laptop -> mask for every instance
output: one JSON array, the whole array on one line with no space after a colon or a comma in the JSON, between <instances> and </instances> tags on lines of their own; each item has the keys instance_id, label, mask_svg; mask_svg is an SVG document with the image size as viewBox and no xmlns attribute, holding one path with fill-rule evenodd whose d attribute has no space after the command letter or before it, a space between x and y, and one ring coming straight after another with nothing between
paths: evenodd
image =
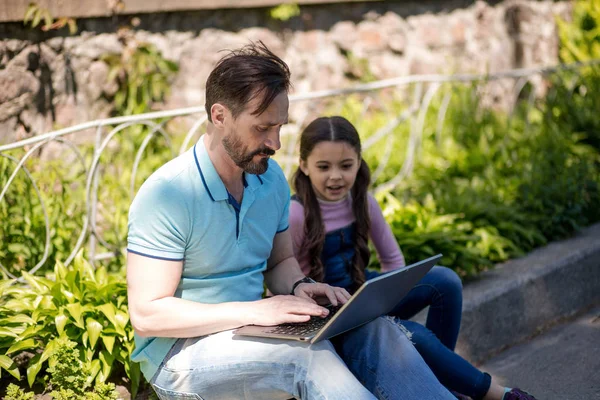
<instances>
[{"instance_id":1,"label":"laptop","mask_svg":"<svg viewBox=\"0 0 600 400\"><path fill-rule=\"evenodd\" d=\"M335 336L369 322L392 311L396 306L408 293L440 259L442 255L438 255L387 273L364 283L345 304L339 307L330 307L330 313L326 318L313 317L306 323L290 323L272 326L247 325L234 331L235 335L295 340L313 343Z\"/></svg>"}]
</instances>

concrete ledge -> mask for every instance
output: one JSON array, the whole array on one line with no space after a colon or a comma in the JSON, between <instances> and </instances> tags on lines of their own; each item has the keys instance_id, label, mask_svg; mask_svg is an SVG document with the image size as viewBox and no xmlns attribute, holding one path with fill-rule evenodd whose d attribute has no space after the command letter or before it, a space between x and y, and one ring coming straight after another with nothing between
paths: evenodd
<instances>
[{"instance_id":1,"label":"concrete ledge","mask_svg":"<svg viewBox=\"0 0 600 400\"><path fill-rule=\"evenodd\" d=\"M600 302L600 223L581 231L576 237L566 240L552 243L521 258L497 265L494 270L482 273L476 280L465 285L464 290L463 317L457 352L472 362L479 363L502 349L515 344L543 330L558 320L563 319Z\"/></svg>"}]
</instances>

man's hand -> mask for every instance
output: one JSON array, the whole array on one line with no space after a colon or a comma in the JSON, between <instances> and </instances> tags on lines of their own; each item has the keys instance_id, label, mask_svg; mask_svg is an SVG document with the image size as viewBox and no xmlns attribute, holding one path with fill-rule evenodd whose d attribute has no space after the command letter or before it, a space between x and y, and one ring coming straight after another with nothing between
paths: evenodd
<instances>
[{"instance_id":1,"label":"man's hand","mask_svg":"<svg viewBox=\"0 0 600 400\"><path fill-rule=\"evenodd\" d=\"M288 295L279 295L248 303L253 306L246 312L250 315L251 323L257 325L271 326L286 323L297 323L306 322L313 316L324 317L328 315L329 310L316 304L315 300Z\"/></svg>"},{"instance_id":2,"label":"man's hand","mask_svg":"<svg viewBox=\"0 0 600 400\"><path fill-rule=\"evenodd\" d=\"M345 304L350 299L351 295L343 288L331 286L323 283L300 283L294 290L294 295L303 298L316 302L319 304L331 304L336 307L339 304Z\"/></svg>"}]
</instances>

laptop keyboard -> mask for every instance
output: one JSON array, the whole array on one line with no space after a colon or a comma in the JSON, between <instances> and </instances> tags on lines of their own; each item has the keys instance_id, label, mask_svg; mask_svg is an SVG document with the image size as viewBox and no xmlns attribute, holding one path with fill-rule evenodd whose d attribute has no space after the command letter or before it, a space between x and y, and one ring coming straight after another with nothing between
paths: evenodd
<instances>
[{"instance_id":1,"label":"laptop keyboard","mask_svg":"<svg viewBox=\"0 0 600 400\"><path fill-rule=\"evenodd\" d=\"M330 311L326 318L316 317L312 317L309 321L302 323L288 323L279 325L266 332L273 334L281 334L299 336L308 336L319 331L337 312L341 308L341 304L337 306L326 306Z\"/></svg>"}]
</instances>

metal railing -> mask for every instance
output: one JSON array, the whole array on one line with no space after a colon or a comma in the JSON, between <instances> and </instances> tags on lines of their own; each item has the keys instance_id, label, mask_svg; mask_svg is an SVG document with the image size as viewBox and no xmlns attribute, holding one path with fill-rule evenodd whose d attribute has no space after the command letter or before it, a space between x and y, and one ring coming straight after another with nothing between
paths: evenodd
<instances>
[{"instance_id":1,"label":"metal railing","mask_svg":"<svg viewBox=\"0 0 600 400\"><path fill-rule=\"evenodd\" d=\"M375 193L393 189L411 174L414 168L425 127L425 118L435 97L442 93L438 104L435 131L435 136L438 143L442 137L445 117L450 103L451 90L442 90L457 85L472 84L472 95L485 96L485 88L497 82L508 96L509 113L513 110L528 82L538 85L542 78L562 70L578 71L584 67L600 64L600 59L589 62L541 68L518 69L489 75L415 75L373 82L342 89L328 90L290 96L290 123L282 129L282 147L276 157L289 179L297 162L298 135L305 124L326 110L342 103L340 97L360 94L362 103L361 115L368 116L370 108L385 101L391 94L401 97L408 106L403 108L395 115L390 115L388 122L368 137L364 138L363 147L365 152L381 141L386 141L383 154L378 154L379 163L372 174L373 180L379 183L372 188ZM5 201L7 193L20 172L29 180L39 200L45 223L44 251L40 260L32 267L27 266L29 272L34 273L48 261L51 238L51 230L48 207L27 163L49 144L57 143L75 154L75 158L85 172L85 213L75 245L64 262L67 266L87 241L90 261L94 262L112 257L120 250L113 244L107 243L98 227L98 200L100 160L102 155L109 150L111 141L121 133L127 134L132 126L146 126L146 135L138 149L133 163L129 189L130 197L134 196L137 175L146 150L152 139L158 136L162 137L170 149L173 157L186 151L201 136L207 121L204 106L97 120L54 131L0 146L0 156L16 165L0 191L0 202ZM403 122L409 125L409 134L402 166L390 179L380 180L392 156L394 133ZM183 118L188 120L186 124L189 128L178 148L173 144L172 135L165 127L168 122ZM85 157L81 149L83 144L76 141L78 135L89 134L90 130L95 133L92 158ZM535 106L535 91L531 90L526 100L530 108ZM11 278L17 277L0 262L0 269ZM98 244L113 251L97 253Z\"/></svg>"}]
</instances>

